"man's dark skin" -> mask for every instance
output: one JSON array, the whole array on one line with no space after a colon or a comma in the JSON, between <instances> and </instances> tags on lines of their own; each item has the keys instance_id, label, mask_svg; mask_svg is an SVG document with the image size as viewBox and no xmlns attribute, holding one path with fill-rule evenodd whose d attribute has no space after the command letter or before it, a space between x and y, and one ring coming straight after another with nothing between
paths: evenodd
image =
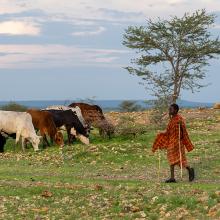
<instances>
[{"instance_id":1,"label":"man's dark skin","mask_svg":"<svg viewBox=\"0 0 220 220\"><path fill-rule=\"evenodd\" d=\"M171 105L169 108L169 114L170 118L174 117L178 114L179 108L177 105ZM170 167L171 177L164 182L168 183L172 183L171 182L175 183L176 182L174 174L174 169L175 165L178 165L176 164L172 164L174 165L170 165ZM188 165L186 168L188 172L189 176L189 181L193 181L194 179L194 169L189 167ZM182 137L183 133L182 131L182 127L180 123L181 136L180 134L181 139Z\"/></svg>"}]
</instances>

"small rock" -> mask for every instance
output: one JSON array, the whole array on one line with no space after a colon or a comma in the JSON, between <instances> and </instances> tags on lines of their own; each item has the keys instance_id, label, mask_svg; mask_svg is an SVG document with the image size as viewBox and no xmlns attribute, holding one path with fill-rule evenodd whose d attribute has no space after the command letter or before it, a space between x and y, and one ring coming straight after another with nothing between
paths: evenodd
<instances>
[{"instance_id":1,"label":"small rock","mask_svg":"<svg viewBox=\"0 0 220 220\"><path fill-rule=\"evenodd\" d=\"M151 201L153 203L159 198L156 196L152 198Z\"/></svg>"},{"instance_id":2,"label":"small rock","mask_svg":"<svg viewBox=\"0 0 220 220\"><path fill-rule=\"evenodd\" d=\"M42 192L41 196L46 198L51 197L53 196L51 195L53 195L50 191L46 190Z\"/></svg>"},{"instance_id":3,"label":"small rock","mask_svg":"<svg viewBox=\"0 0 220 220\"><path fill-rule=\"evenodd\" d=\"M210 208L208 214L209 217L214 217L217 213L218 210L217 207L213 206L215 207Z\"/></svg>"},{"instance_id":4,"label":"small rock","mask_svg":"<svg viewBox=\"0 0 220 220\"><path fill-rule=\"evenodd\" d=\"M201 203L208 201L209 197L207 196L203 196L199 198L198 197L198 202L202 202Z\"/></svg>"},{"instance_id":5,"label":"small rock","mask_svg":"<svg viewBox=\"0 0 220 220\"><path fill-rule=\"evenodd\" d=\"M220 196L220 191L216 191L215 194L218 196Z\"/></svg>"},{"instance_id":6,"label":"small rock","mask_svg":"<svg viewBox=\"0 0 220 220\"><path fill-rule=\"evenodd\" d=\"M119 213L119 215L120 217L124 217L125 215L125 213Z\"/></svg>"},{"instance_id":7,"label":"small rock","mask_svg":"<svg viewBox=\"0 0 220 220\"><path fill-rule=\"evenodd\" d=\"M129 206L125 206L124 208L123 206L123 211L126 212L130 212L131 211L131 207Z\"/></svg>"},{"instance_id":8,"label":"small rock","mask_svg":"<svg viewBox=\"0 0 220 220\"><path fill-rule=\"evenodd\" d=\"M98 184L96 184L95 187L95 189L99 191L103 189L103 186L102 186Z\"/></svg>"},{"instance_id":9,"label":"small rock","mask_svg":"<svg viewBox=\"0 0 220 220\"><path fill-rule=\"evenodd\" d=\"M170 212L167 212L165 215L165 217L170 217L171 216Z\"/></svg>"},{"instance_id":10,"label":"small rock","mask_svg":"<svg viewBox=\"0 0 220 220\"><path fill-rule=\"evenodd\" d=\"M136 206L132 206L131 209L131 210L133 213L141 211L140 210L140 208Z\"/></svg>"},{"instance_id":11,"label":"small rock","mask_svg":"<svg viewBox=\"0 0 220 220\"><path fill-rule=\"evenodd\" d=\"M145 218L146 217L146 213L143 211L140 212L141 217Z\"/></svg>"}]
</instances>

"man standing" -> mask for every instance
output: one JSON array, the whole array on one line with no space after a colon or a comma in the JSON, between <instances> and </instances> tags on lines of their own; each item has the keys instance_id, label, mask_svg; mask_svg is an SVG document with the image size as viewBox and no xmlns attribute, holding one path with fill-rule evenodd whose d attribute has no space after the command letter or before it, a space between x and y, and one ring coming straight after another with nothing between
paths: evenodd
<instances>
[{"instance_id":1,"label":"man standing","mask_svg":"<svg viewBox=\"0 0 220 220\"><path fill-rule=\"evenodd\" d=\"M178 114L179 108L180 107L176 104L172 104L169 108L169 113L170 119L169 123L165 132L161 133L158 134L153 145L152 150L154 152L158 149L166 149L167 151L167 156L170 166L171 177L165 181L167 183L176 182L174 175L174 169L175 165L178 165L187 169L189 176L189 181L193 181L195 176L194 171L194 169L190 167L187 163L186 157L185 154L185 148L186 148L188 152L192 151L194 148L189 138L183 118Z\"/></svg>"}]
</instances>

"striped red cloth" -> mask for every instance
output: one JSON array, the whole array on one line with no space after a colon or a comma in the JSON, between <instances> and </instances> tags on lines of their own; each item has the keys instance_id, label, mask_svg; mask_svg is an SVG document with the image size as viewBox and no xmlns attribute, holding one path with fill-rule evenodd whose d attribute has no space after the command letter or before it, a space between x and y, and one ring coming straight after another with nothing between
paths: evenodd
<instances>
[{"instance_id":1,"label":"striped red cloth","mask_svg":"<svg viewBox=\"0 0 220 220\"><path fill-rule=\"evenodd\" d=\"M176 164L180 165L180 160L179 139L179 124L181 129L180 136L180 146L182 158L182 166L185 167L187 166L187 160L185 154L185 148L186 148L188 152L193 150L195 148L194 147L189 138L188 132L187 132L184 120L179 114L178 114L171 118L169 123L165 132L161 133L158 134L155 140L152 149L153 153L154 152L158 149L166 149L167 151L167 157L170 165L172 165Z\"/></svg>"}]
</instances>

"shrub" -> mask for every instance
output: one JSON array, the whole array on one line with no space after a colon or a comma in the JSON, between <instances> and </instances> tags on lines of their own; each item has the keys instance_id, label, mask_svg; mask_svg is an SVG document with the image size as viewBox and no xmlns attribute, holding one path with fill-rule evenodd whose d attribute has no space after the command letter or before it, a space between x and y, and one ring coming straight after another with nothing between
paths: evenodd
<instances>
[{"instance_id":1,"label":"shrub","mask_svg":"<svg viewBox=\"0 0 220 220\"><path fill-rule=\"evenodd\" d=\"M118 125L116 126L115 133L116 135L125 136L133 136L135 138L136 136L147 132L147 128L146 125L144 125L136 123L135 122L134 118L133 118L129 116L123 116L121 117L120 117Z\"/></svg>"},{"instance_id":2,"label":"shrub","mask_svg":"<svg viewBox=\"0 0 220 220\"><path fill-rule=\"evenodd\" d=\"M215 103L213 107L215 109L220 109L220 103Z\"/></svg>"},{"instance_id":3,"label":"shrub","mask_svg":"<svg viewBox=\"0 0 220 220\"><path fill-rule=\"evenodd\" d=\"M115 131L115 129L114 125L106 120L101 120L103 121L99 121L96 123L96 127L99 129L99 133L102 137L107 138L105 137L111 138Z\"/></svg>"},{"instance_id":4,"label":"shrub","mask_svg":"<svg viewBox=\"0 0 220 220\"><path fill-rule=\"evenodd\" d=\"M164 121L165 116L168 116L168 113L167 113L169 105L170 105L170 101L168 97L162 97L164 98L159 98L156 100L150 101L150 103L152 107L152 111L150 115L150 120L153 125L157 127L164 128L166 127L166 121Z\"/></svg>"},{"instance_id":5,"label":"shrub","mask_svg":"<svg viewBox=\"0 0 220 220\"><path fill-rule=\"evenodd\" d=\"M16 111L23 112L27 110L27 107L16 103L17 102L9 102L9 103L0 107L1 110L10 111Z\"/></svg>"},{"instance_id":6,"label":"shrub","mask_svg":"<svg viewBox=\"0 0 220 220\"><path fill-rule=\"evenodd\" d=\"M136 101L123 101L119 106L120 111L123 112L133 112L142 111L145 109L140 105L136 104Z\"/></svg>"}]
</instances>

